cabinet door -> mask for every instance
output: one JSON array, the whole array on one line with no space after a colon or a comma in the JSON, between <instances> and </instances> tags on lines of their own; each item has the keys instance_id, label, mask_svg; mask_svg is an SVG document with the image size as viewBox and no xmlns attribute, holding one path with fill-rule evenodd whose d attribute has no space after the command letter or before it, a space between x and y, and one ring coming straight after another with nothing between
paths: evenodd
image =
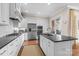
<instances>
[{"instance_id":1,"label":"cabinet door","mask_svg":"<svg viewBox=\"0 0 79 59\"><path fill-rule=\"evenodd\" d=\"M0 4L0 19L1 17L1 2Z\"/></svg>"},{"instance_id":2,"label":"cabinet door","mask_svg":"<svg viewBox=\"0 0 79 59\"><path fill-rule=\"evenodd\" d=\"M9 12L9 16L15 18L16 17L15 12L15 6L16 8L15 3L10 3L9 9L10 11Z\"/></svg>"},{"instance_id":3,"label":"cabinet door","mask_svg":"<svg viewBox=\"0 0 79 59\"><path fill-rule=\"evenodd\" d=\"M40 36L40 46L45 54L46 56L46 45L45 38L42 36Z\"/></svg>"},{"instance_id":4,"label":"cabinet door","mask_svg":"<svg viewBox=\"0 0 79 59\"><path fill-rule=\"evenodd\" d=\"M55 43L55 55L58 56L71 56L72 54L72 41L65 41L63 42Z\"/></svg>"},{"instance_id":5,"label":"cabinet door","mask_svg":"<svg viewBox=\"0 0 79 59\"><path fill-rule=\"evenodd\" d=\"M0 5L0 22L2 20L1 15L1 2Z\"/></svg>"},{"instance_id":6,"label":"cabinet door","mask_svg":"<svg viewBox=\"0 0 79 59\"><path fill-rule=\"evenodd\" d=\"M8 46L7 45L5 46L1 49L0 50L0 56L7 56L8 54Z\"/></svg>"},{"instance_id":7,"label":"cabinet door","mask_svg":"<svg viewBox=\"0 0 79 59\"><path fill-rule=\"evenodd\" d=\"M48 50L47 45L47 38L43 37L43 47L45 55L47 55L47 48Z\"/></svg>"},{"instance_id":8,"label":"cabinet door","mask_svg":"<svg viewBox=\"0 0 79 59\"><path fill-rule=\"evenodd\" d=\"M14 56L15 50L16 50L15 45L16 41L15 43L15 40L14 40L7 45L8 47L8 56Z\"/></svg>"},{"instance_id":9,"label":"cabinet door","mask_svg":"<svg viewBox=\"0 0 79 59\"><path fill-rule=\"evenodd\" d=\"M3 20L8 21L9 21L9 4L7 3L2 3L2 16Z\"/></svg>"},{"instance_id":10,"label":"cabinet door","mask_svg":"<svg viewBox=\"0 0 79 59\"><path fill-rule=\"evenodd\" d=\"M45 48L45 53L48 57L49 53L49 48L48 39L44 37L45 39L44 38L45 46L44 44Z\"/></svg>"},{"instance_id":11,"label":"cabinet door","mask_svg":"<svg viewBox=\"0 0 79 59\"><path fill-rule=\"evenodd\" d=\"M47 40L47 45L46 43L47 49L47 56L54 56L54 42L48 39Z\"/></svg>"},{"instance_id":12,"label":"cabinet door","mask_svg":"<svg viewBox=\"0 0 79 59\"><path fill-rule=\"evenodd\" d=\"M49 53L53 52L51 50L51 46L53 48L51 44L52 44L50 40L42 36L40 38L41 41L40 42L41 47L45 54L45 55L50 56L51 54Z\"/></svg>"},{"instance_id":13,"label":"cabinet door","mask_svg":"<svg viewBox=\"0 0 79 59\"><path fill-rule=\"evenodd\" d=\"M15 18L19 16L18 13L19 12L20 14L20 3L10 3L9 10L10 10L9 14L10 12L10 17L11 17Z\"/></svg>"},{"instance_id":14,"label":"cabinet door","mask_svg":"<svg viewBox=\"0 0 79 59\"><path fill-rule=\"evenodd\" d=\"M43 36L40 35L40 46L44 52L44 45L43 38L44 40Z\"/></svg>"},{"instance_id":15,"label":"cabinet door","mask_svg":"<svg viewBox=\"0 0 79 59\"><path fill-rule=\"evenodd\" d=\"M0 18L1 16L0 23L3 24L9 24L9 4L7 3L1 3L1 4L0 8L1 6L0 10L1 8L0 15L1 13Z\"/></svg>"},{"instance_id":16,"label":"cabinet door","mask_svg":"<svg viewBox=\"0 0 79 59\"><path fill-rule=\"evenodd\" d=\"M0 3L0 23L2 20L2 3Z\"/></svg>"}]
</instances>

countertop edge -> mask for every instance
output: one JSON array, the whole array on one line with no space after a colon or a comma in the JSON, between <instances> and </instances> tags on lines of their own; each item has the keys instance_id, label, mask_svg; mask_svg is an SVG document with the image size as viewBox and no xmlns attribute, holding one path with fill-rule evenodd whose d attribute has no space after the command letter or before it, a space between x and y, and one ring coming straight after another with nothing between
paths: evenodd
<instances>
[{"instance_id":1,"label":"countertop edge","mask_svg":"<svg viewBox=\"0 0 79 59\"><path fill-rule=\"evenodd\" d=\"M42 34L42 36L43 36L48 39L56 43L61 42L70 41L77 40L77 38L74 38L69 40L65 40L55 41L46 37Z\"/></svg>"}]
</instances>

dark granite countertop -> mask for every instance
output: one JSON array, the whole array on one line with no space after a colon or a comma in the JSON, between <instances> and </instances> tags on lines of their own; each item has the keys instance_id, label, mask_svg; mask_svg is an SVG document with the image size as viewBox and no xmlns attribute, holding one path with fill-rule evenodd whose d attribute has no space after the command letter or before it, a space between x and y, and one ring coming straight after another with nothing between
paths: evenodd
<instances>
[{"instance_id":1,"label":"dark granite countertop","mask_svg":"<svg viewBox=\"0 0 79 59\"><path fill-rule=\"evenodd\" d=\"M4 36L0 38L0 50L2 48L14 40L19 36L22 34L15 33L17 34L12 33L14 34L11 34Z\"/></svg>"},{"instance_id":2,"label":"dark granite countertop","mask_svg":"<svg viewBox=\"0 0 79 59\"><path fill-rule=\"evenodd\" d=\"M54 42L62 42L66 41L77 40L77 38L75 38L68 36L61 35L61 39L57 38L57 35L53 35L49 34L51 35L47 34L49 35L45 34L42 34L44 37Z\"/></svg>"}]
</instances>

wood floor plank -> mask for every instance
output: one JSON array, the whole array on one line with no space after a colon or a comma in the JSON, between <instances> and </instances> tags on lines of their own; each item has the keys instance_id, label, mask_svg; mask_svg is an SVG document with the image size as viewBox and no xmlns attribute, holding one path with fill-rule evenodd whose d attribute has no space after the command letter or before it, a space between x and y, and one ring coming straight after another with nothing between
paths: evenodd
<instances>
[{"instance_id":1,"label":"wood floor plank","mask_svg":"<svg viewBox=\"0 0 79 59\"><path fill-rule=\"evenodd\" d=\"M44 55L40 49L38 45L30 45L28 46L24 46L24 48L22 52L21 56L44 56Z\"/></svg>"}]
</instances>

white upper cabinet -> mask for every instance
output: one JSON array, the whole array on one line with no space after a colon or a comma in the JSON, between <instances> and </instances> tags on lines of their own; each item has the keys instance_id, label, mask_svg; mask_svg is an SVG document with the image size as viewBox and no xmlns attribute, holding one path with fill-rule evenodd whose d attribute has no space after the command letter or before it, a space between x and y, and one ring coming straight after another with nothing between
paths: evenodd
<instances>
[{"instance_id":1,"label":"white upper cabinet","mask_svg":"<svg viewBox=\"0 0 79 59\"><path fill-rule=\"evenodd\" d=\"M1 2L0 4L0 21L1 19Z\"/></svg>"},{"instance_id":2,"label":"white upper cabinet","mask_svg":"<svg viewBox=\"0 0 79 59\"><path fill-rule=\"evenodd\" d=\"M9 25L9 4L7 3L0 3L0 25Z\"/></svg>"},{"instance_id":3,"label":"white upper cabinet","mask_svg":"<svg viewBox=\"0 0 79 59\"><path fill-rule=\"evenodd\" d=\"M0 20L1 18L1 2L0 4Z\"/></svg>"},{"instance_id":4,"label":"white upper cabinet","mask_svg":"<svg viewBox=\"0 0 79 59\"><path fill-rule=\"evenodd\" d=\"M16 17L15 12L15 3L10 3L9 8L10 12L9 10L9 16L15 18Z\"/></svg>"}]
</instances>

